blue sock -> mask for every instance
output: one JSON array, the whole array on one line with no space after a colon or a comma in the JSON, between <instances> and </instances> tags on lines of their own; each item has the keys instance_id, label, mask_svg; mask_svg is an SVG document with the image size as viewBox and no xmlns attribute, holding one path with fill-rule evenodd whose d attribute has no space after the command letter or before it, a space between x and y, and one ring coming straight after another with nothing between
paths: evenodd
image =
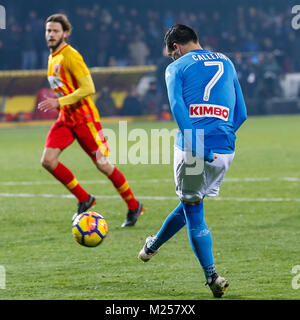
<instances>
[{"instance_id":1,"label":"blue sock","mask_svg":"<svg viewBox=\"0 0 300 320\"><path fill-rule=\"evenodd\" d=\"M183 206L186 219L188 234L190 243L197 258L204 271L207 281L210 282L212 277L217 275L214 266L214 262L212 250L212 240L210 232L205 222L204 217L204 213L203 200L201 203L194 205L183 203Z\"/></svg>"},{"instance_id":2,"label":"blue sock","mask_svg":"<svg viewBox=\"0 0 300 320\"><path fill-rule=\"evenodd\" d=\"M165 220L162 226L156 236L152 241L152 244L151 242L149 248L152 252L153 251L157 250L160 246L166 242L178 232L181 228L185 226L186 222L182 203L180 203L168 216Z\"/></svg>"},{"instance_id":3,"label":"blue sock","mask_svg":"<svg viewBox=\"0 0 300 320\"><path fill-rule=\"evenodd\" d=\"M210 284L212 280L218 276L215 269L215 265L213 264L205 267L203 267L203 268L205 276L207 280L207 283Z\"/></svg>"}]
</instances>

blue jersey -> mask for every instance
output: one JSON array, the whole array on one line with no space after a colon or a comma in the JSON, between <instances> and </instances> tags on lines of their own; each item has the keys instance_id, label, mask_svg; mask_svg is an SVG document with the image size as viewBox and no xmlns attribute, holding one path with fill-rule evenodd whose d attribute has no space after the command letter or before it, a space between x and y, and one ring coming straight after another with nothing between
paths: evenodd
<instances>
[{"instance_id":1,"label":"blue jersey","mask_svg":"<svg viewBox=\"0 0 300 320\"><path fill-rule=\"evenodd\" d=\"M184 150L186 144L183 143L183 133L187 130L192 131L191 149L199 155L196 149L196 145L193 141L197 141L197 129L203 129L204 135L204 159L210 161L213 159L213 152L220 153L233 153L235 149L235 133L247 117L246 108L243 96L234 66L228 57L222 54L199 49L189 52L169 65L166 70L166 82L171 111L180 129L177 134L176 145Z\"/></svg>"}]
</instances>

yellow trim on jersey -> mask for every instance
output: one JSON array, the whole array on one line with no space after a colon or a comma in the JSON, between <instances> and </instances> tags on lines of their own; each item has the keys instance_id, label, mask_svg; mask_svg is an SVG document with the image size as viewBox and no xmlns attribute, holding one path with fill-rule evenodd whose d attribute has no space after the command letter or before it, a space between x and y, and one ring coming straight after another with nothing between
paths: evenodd
<instances>
[{"instance_id":1,"label":"yellow trim on jersey","mask_svg":"<svg viewBox=\"0 0 300 320\"><path fill-rule=\"evenodd\" d=\"M102 155L107 156L109 155L109 151L106 145L104 144L103 143L99 135L94 123L92 122L88 122L87 124L95 140L95 141L99 147L99 149Z\"/></svg>"}]
</instances>

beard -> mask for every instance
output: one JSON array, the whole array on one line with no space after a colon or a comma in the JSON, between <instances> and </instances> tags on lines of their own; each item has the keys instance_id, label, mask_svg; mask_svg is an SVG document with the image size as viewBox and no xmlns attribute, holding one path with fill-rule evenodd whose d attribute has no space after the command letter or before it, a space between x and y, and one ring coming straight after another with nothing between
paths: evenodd
<instances>
[{"instance_id":1,"label":"beard","mask_svg":"<svg viewBox=\"0 0 300 320\"><path fill-rule=\"evenodd\" d=\"M182 56L182 54L180 50L175 50L172 57L174 61L178 59Z\"/></svg>"},{"instance_id":2,"label":"beard","mask_svg":"<svg viewBox=\"0 0 300 320\"><path fill-rule=\"evenodd\" d=\"M61 45L61 43L65 40L63 36L61 38L56 41L57 42L47 40L47 44L49 48L52 51L50 52L55 52L57 48Z\"/></svg>"}]
</instances>

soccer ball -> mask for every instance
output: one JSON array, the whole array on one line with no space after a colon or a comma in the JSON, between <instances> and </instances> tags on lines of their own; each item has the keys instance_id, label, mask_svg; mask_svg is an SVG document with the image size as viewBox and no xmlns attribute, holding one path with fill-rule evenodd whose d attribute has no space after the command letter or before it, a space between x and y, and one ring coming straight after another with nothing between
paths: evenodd
<instances>
[{"instance_id":1,"label":"soccer ball","mask_svg":"<svg viewBox=\"0 0 300 320\"><path fill-rule=\"evenodd\" d=\"M86 212L79 214L76 218L73 223L72 229L72 233L75 240L80 244L84 246L91 247L95 247L102 243L106 237L108 233L108 227L104 217L99 214L95 212Z\"/></svg>"}]
</instances>

